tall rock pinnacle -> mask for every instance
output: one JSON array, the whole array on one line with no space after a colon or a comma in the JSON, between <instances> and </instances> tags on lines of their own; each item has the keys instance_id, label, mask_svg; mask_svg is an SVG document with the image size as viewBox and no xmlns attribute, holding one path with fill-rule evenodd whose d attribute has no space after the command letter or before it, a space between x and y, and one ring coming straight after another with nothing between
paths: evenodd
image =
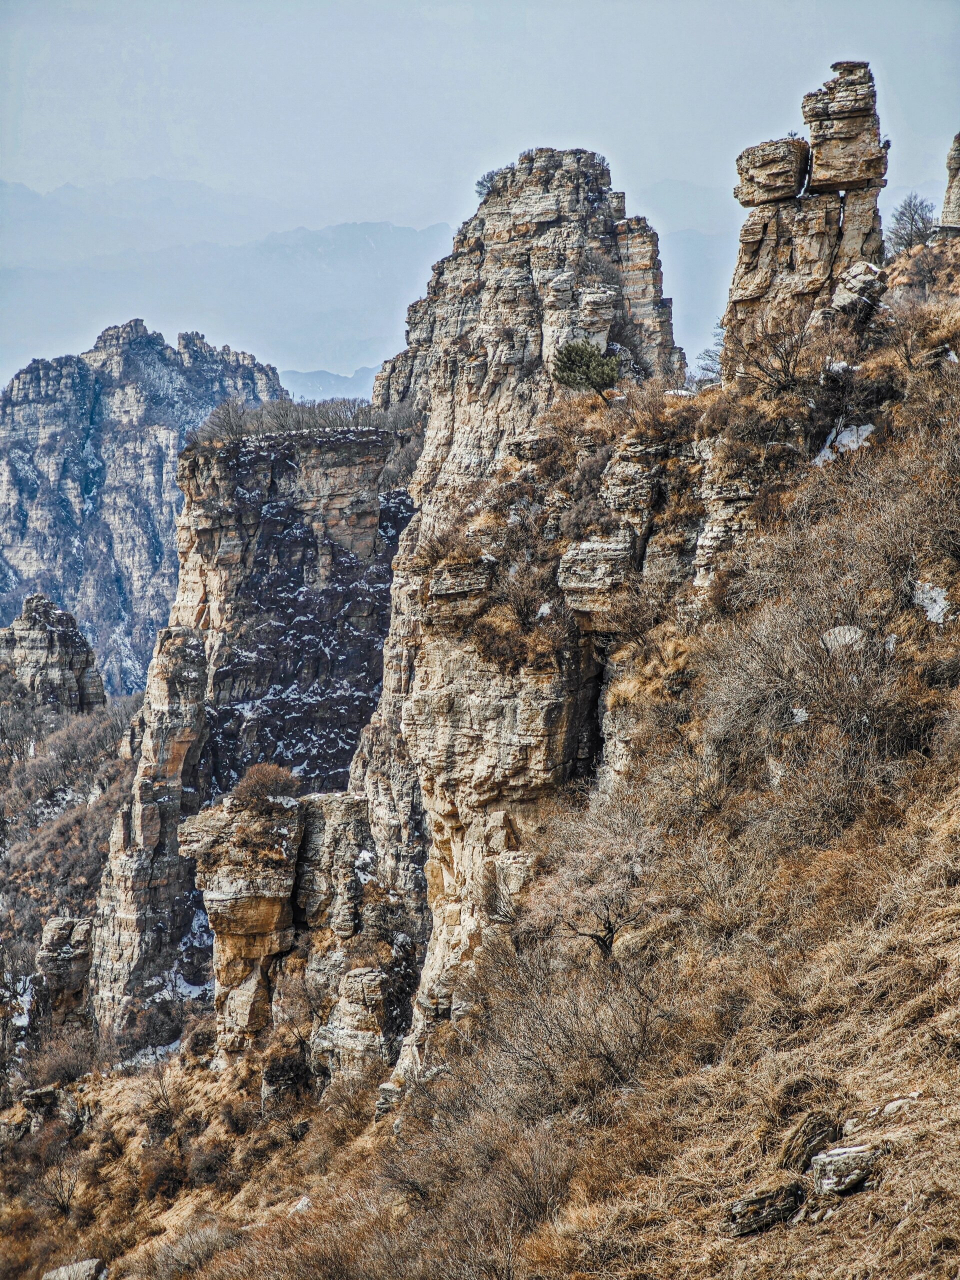
<instances>
[{"instance_id":1,"label":"tall rock pinnacle","mask_svg":"<svg viewBox=\"0 0 960 1280\"><path fill-rule=\"evenodd\" d=\"M738 375L766 336L777 330L804 324L815 310L838 305L873 288L876 273L869 270L883 263L883 245L877 201L887 167L886 144L881 141L873 76L866 62L837 62L832 69L838 74L821 89L803 96L803 116L810 129L810 142L792 136L746 149L736 162L741 180L734 194L750 211L740 233L740 253L723 322L726 333L724 361L726 378Z\"/></svg>"}]
</instances>

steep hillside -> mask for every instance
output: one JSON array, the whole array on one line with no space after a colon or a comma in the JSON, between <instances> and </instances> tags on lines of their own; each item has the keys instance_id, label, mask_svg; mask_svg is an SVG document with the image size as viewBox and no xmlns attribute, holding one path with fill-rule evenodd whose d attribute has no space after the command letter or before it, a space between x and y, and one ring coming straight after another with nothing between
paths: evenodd
<instances>
[{"instance_id":1,"label":"steep hillside","mask_svg":"<svg viewBox=\"0 0 960 1280\"><path fill-rule=\"evenodd\" d=\"M180 334L176 350L137 320L103 331L91 351L50 361L35 360L13 378L0 397L0 619L8 623L28 594L38 590L72 612L95 648L107 690L115 694L141 690L157 630L166 623L176 589L177 566L174 524L181 497L175 482L177 458L189 431L199 426L217 404L233 396L255 405L282 395L276 371L244 353L210 347L199 334Z\"/></svg>"}]
</instances>

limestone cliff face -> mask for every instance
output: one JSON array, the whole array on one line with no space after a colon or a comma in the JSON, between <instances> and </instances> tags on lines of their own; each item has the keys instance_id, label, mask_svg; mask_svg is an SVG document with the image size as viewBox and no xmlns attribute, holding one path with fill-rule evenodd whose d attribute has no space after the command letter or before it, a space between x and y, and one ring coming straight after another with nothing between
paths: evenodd
<instances>
[{"instance_id":1,"label":"limestone cliff face","mask_svg":"<svg viewBox=\"0 0 960 1280\"><path fill-rule=\"evenodd\" d=\"M13 378L0 397L0 621L11 620L25 595L38 590L72 611L94 646L108 691L116 693L141 689L157 630L165 624L176 589L175 520L181 501L175 482L177 459L188 431L201 423L216 404L235 395L253 404L279 397L281 389L276 371L244 353L210 347L199 334L180 334L176 349L136 320L103 331L93 349L80 355L34 361Z\"/></svg>"},{"instance_id":2,"label":"limestone cliff face","mask_svg":"<svg viewBox=\"0 0 960 1280\"><path fill-rule=\"evenodd\" d=\"M249 764L267 760L293 768L303 781L323 789L343 784L359 732L374 707L380 686L380 651L389 615L390 564L400 530L409 513L405 492L379 493L384 465L398 440L380 427L359 427L316 434L284 433L188 448L181 458L178 479L187 500L177 523L182 572L169 623L157 638L142 715L132 730L132 745L141 751L132 797L118 817L103 883L94 959L94 1004L100 1023L124 1026L146 996L180 980L196 983L209 938L190 863L178 856L178 824L207 798L232 788Z\"/></svg>"},{"instance_id":3,"label":"limestone cliff face","mask_svg":"<svg viewBox=\"0 0 960 1280\"><path fill-rule=\"evenodd\" d=\"M41 595L31 595L24 601L21 613L9 627L0 628L0 665L7 667L33 695L38 706L58 712L85 712L104 705L106 701L101 677L97 668L95 654L78 628L74 618Z\"/></svg>"},{"instance_id":4,"label":"limestone cliff face","mask_svg":"<svg viewBox=\"0 0 960 1280\"><path fill-rule=\"evenodd\" d=\"M938 238L949 238L960 236L960 132L955 137L949 150L947 158L947 175L948 181L939 224L937 231Z\"/></svg>"},{"instance_id":5,"label":"limestone cliff face","mask_svg":"<svg viewBox=\"0 0 960 1280\"><path fill-rule=\"evenodd\" d=\"M378 376L374 399L384 409L412 403L426 418L424 447L410 491L420 509L403 535L394 568L393 609L384 655L384 691L354 759L348 792L328 801L323 820L328 905L304 939L307 972L324 976L326 999L313 1005L312 1050L332 1068L351 1065L359 1053L394 1060L403 1023L412 1021L400 1063L412 1067L432 1021L459 1013L459 980L492 925L489 896L520 891L530 866L523 844L543 799L592 763L597 750L602 658L587 625L566 627L567 610L555 563L567 542L556 525L574 499L559 485L522 487L530 465L553 449L557 433L545 417L563 392L551 378L553 356L572 339L620 350L626 382L654 373L673 382L683 369L683 356L673 344L668 300L663 300L655 234L643 219L627 219L604 162L590 152L530 151L496 177L477 214L457 232L452 254L436 267L426 297L409 309L409 347ZM466 625L488 606L487 634L496 629L500 596L523 566L510 564L509 530L531 512L546 521L553 586L532 605L545 627L534 626L519 658L499 659ZM636 568L649 522L642 511L610 540L608 590L625 562ZM378 898L397 916L393 928L371 933ZM632 472L620 481L649 502L652 488ZM347 920L350 940L337 945L335 923ZM421 968L414 1007L402 1010ZM443 550L460 537L467 540L456 555ZM357 967L349 956L359 948L367 962ZM359 900L355 896L358 865L364 872Z\"/></svg>"},{"instance_id":6,"label":"limestone cliff face","mask_svg":"<svg viewBox=\"0 0 960 1280\"><path fill-rule=\"evenodd\" d=\"M877 291L876 268L883 261L883 244L877 202L887 165L886 144L881 143L873 77L866 62L834 63L835 78L803 99L803 116L810 130L810 142L797 138L780 139L747 149L737 160L740 182L734 194L750 211L740 233L740 252L725 315L725 377L738 376L767 335L804 324L815 310L853 305L861 296L872 297Z\"/></svg>"},{"instance_id":7,"label":"limestone cliff face","mask_svg":"<svg viewBox=\"0 0 960 1280\"><path fill-rule=\"evenodd\" d=\"M508 588L511 568L502 533L513 526L508 512L489 538L480 527L511 479L556 442L544 416L564 395L550 372L557 350L575 339L618 354L626 386L653 375L674 384L684 370L662 286L656 235L643 218L627 219L604 162L590 152L542 149L502 171L409 314L409 347L381 371L375 395L379 410L413 412L425 425L424 445L410 491L420 510L400 540L379 704L374 712L393 541L404 519L402 503L376 494L385 453L373 439L298 443L295 457L250 442L185 453L179 473L188 498L180 524L181 577L169 627L160 635L148 682L140 763L131 804L119 820L105 883L95 955L95 1003L101 1022L118 1022L171 971L200 904L190 872L196 857L199 890L213 934L220 1048L229 1054L254 1041L267 1022L293 1018L309 1032L314 1069L335 1071L371 1057L393 1063L414 1020L411 1054L429 1020L452 1013L459 969L468 964L491 921L485 901L495 880L519 892L529 866L521 841L540 800L595 760L603 662L584 607L571 627L555 561L572 540L556 524L579 499L554 483L540 486L550 503L554 614L547 607L521 661L500 661L462 627ZM285 835L226 804L198 812L203 797L232 785L244 761L293 764L308 783L346 791L309 795L279 816ZM607 597L640 562L656 491L648 459L629 455L615 484L625 515L600 553ZM471 543L466 558L443 554L442 543L463 534ZM347 782L344 768L362 724L366 727Z\"/></svg>"}]
</instances>

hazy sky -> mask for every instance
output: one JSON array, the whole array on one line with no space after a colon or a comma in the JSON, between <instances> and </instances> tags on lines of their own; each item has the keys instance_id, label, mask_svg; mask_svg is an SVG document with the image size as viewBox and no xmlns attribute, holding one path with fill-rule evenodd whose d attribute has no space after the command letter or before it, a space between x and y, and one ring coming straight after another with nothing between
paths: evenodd
<instances>
[{"instance_id":1,"label":"hazy sky","mask_svg":"<svg viewBox=\"0 0 960 1280\"><path fill-rule=\"evenodd\" d=\"M39 189L152 176L196 179L216 187L274 197L315 227L335 221L383 219L420 226L443 220L456 223L473 210L475 177L535 145L590 146L610 158L615 184L630 193L665 178L730 188L736 180L734 159L742 147L801 127L800 95L819 86L836 59L869 59L877 76L882 128L893 139L889 179L895 187L943 182L946 147L960 125L960 0L433 0L0 0L2 75L2 177Z\"/></svg>"}]
</instances>

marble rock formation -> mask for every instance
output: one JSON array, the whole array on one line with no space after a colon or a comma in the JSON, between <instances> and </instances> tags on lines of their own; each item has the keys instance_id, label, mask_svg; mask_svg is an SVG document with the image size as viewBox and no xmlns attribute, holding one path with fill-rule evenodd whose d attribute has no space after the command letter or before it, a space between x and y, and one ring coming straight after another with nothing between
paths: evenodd
<instances>
[{"instance_id":1,"label":"marble rock formation","mask_svg":"<svg viewBox=\"0 0 960 1280\"><path fill-rule=\"evenodd\" d=\"M189 447L181 457L178 478L187 500L177 523L182 572L169 624L158 635L142 712L132 729L130 750L140 749L133 794L117 818L102 884L94 963L94 1006L99 1021L120 1028L129 1024L144 1001L181 979L195 986L210 937L189 861L178 856L178 824L210 797L231 789L248 766L267 759L293 768L304 783L324 788L343 785L360 730L369 718L379 692L382 643L389 619L390 563L410 507L404 491L379 489L387 460L404 441L386 429L359 426L320 433L286 433Z\"/></svg>"},{"instance_id":2,"label":"marble rock formation","mask_svg":"<svg viewBox=\"0 0 960 1280\"><path fill-rule=\"evenodd\" d=\"M960 132L954 138L947 155L947 173L948 181L939 224L936 229L936 236L939 240L960 236Z\"/></svg>"},{"instance_id":3,"label":"marble rock formation","mask_svg":"<svg viewBox=\"0 0 960 1280\"><path fill-rule=\"evenodd\" d=\"M25 594L40 591L70 608L91 640L108 690L113 694L141 689L157 630L165 624L178 582L174 519L182 501L175 482L177 459L188 432L202 422L217 403L234 396L254 405L283 394L276 371L246 354L212 347L197 333L180 334L175 349L137 320L106 329L89 352L50 360L35 360L15 375L0 397L0 621L10 622Z\"/></svg>"},{"instance_id":4,"label":"marble rock formation","mask_svg":"<svg viewBox=\"0 0 960 1280\"><path fill-rule=\"evenodd\" d=\"M809 174L805 162L807 144L801 139L784 139L747 149L737 161L741 182L734 194L750 210L740 234L740 251L723 322L725 331L724 380L742 375L765 336L804 325L815 310L851 305L851 281L864 278L845 274L863 264L882 265L883 245L877 199L886 179L887 151L880 137L874 81L867 63L841 62L833 65L837 77L803 99L803 115L810 129ZM870 290L855 297L868 303L874 300Z\"/></svg>"},{"instance_id":5,"label":"marble rock formation","mask_svg":"<svg viewBox=\"0 0 960 1280\"><path fill-rule=\"evenodd\" d=\"M105 704L105 695L94 652L80 631L73 616L58 607L42 595L31 595L24 600L20 615L8 627L0 628L0 666L7 667L32 694L38 706L58 712L86 712Z\"/></svg>"}]
</instances>

